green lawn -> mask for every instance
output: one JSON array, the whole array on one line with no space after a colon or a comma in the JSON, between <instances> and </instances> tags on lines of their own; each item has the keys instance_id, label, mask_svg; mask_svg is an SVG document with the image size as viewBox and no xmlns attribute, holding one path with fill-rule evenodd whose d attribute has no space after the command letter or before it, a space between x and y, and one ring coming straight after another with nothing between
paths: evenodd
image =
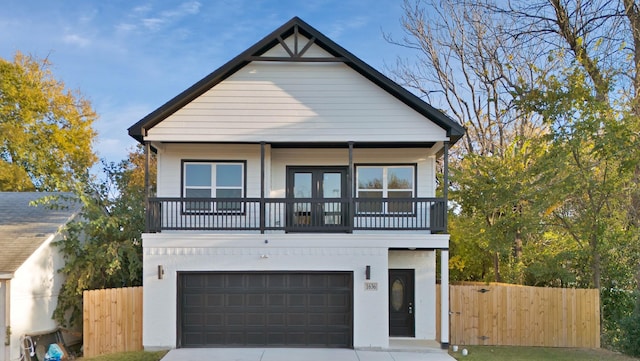
<instances>
[{"instance_id":1,"label":"green lawn","mask_svg":"<svg viewBox=\"0 0 640 361\"><path fill-rule=\"evenodd\" d=\"M527 347L493 346L459 346L459 350L455 353L450 350L449 353L458 360L471 361L482 361L486 360L497 361L546 361L550 360L567 361L598 361L602 360L621 361L637 361L638 359L627 356L602 349L585 349L563 348ZM461 351L465 347L468 351L468 356L462 356Z\"/></svg>"},{"instance_id":2,"label":"green lawn","mask_svg":"<svg viewBox=\"0 0 640 361\"><path fill-rule=\"evenodd\" d=\"M147 352L143 351L139 351L137 352L132 352L116 353L110 354L89 358L80 358L76 361L157 361L161 359L168 351Z\"/></svg>"}]
</instances>

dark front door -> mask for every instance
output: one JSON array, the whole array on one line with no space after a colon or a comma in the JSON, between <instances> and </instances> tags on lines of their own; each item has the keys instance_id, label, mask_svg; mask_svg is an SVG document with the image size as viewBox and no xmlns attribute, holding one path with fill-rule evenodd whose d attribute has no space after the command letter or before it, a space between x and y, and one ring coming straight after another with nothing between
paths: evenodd
<instances>
[{"instance_id":1,"label":"dark front door","mask_svg":"<svg viewBox=\"0 0 640 361\"><path fill-rule=\"evenodd\" d=\"M414 299L414 269L389 269L389 336L400 336L411 337L415 336Z\"/></svg>"},{"instance_id":2,"label":"dark front door","mask_svg":"<svg viewBox=\"0 0 640 361\"><path fill-rule=\"evenodd\" d=\"M341 231L346 230L346 205L344 201L346 197L346 167L288 167L287 172L287 197L290 202L287 209L288 217L288 231Z\"/></svg>"},{"instance_id":3,"label":"dark front door","mask_svg":"<svg viewBox=\"0 0 640 361\"><path fill-rule=\"evenodd\" d=\"M178 274L178 347L221 347L225 346L256 347L312 347L349 348L353 346L353 272L189 272Z\"/></svg>"}]
</instances>

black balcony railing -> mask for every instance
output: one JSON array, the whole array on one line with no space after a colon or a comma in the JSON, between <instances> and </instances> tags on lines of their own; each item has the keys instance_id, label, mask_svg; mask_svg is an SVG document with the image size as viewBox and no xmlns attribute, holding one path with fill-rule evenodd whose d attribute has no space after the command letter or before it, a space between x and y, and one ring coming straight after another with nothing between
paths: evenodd
<instances>
[{"instance_id":1,"label":"black balcony railing","mask_svg":"<svg viewBox=\"0 0 640 361\"><path fill-rule=\"evenodd\" d=\"M274 198L268 199L250 198L150 198L147 214L147 232L159 232L166 230L260 231L313 232L351 232L355 230L428 230L433 233L445 231L445 201L441 198L396 198L382 199L378 198L330 199L326 198L318 199L294 199Z\"/></svg>"}]
</instances>

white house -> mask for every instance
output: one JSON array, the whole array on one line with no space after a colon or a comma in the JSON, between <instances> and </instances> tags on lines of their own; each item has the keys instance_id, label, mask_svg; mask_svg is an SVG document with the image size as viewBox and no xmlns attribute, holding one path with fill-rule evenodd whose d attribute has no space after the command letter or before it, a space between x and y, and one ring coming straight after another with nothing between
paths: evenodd
<instances>
[{"instance_id":1,"label":"white house","mask_svg":"<svg viewBox=\"0 0 640 361\"><path fill-rule=\"evenodd\" d=\"M64 264L64 260L58 249L53 243L62 238L62 228L75 217L79 211L79 207L52 209L42 206L32 206L31 202L46 196L59 195L59 193L27 192L0 192L0 268L0 360L20 360L23 349L20 338L26 334L32 334L55 330L58 325L52 318L60 288L65 278L57 272Z\"/></svg>"},{"instance_id":2,"label":"white house","mask_svg":"<svg viewBox=\"0 0 640 361\"><path fill-rule=\"evenodd\" d=\"M436 341L448 346L448 287L442 287L442 323L436 324L436 257L441 265L441 284L448 286L448 247L446 195L436 197L436 160L442 158L446 185L448 148L465 134L462 127L370 66L300 19L295 17L263 39L129 128L129 134L157 154L157 196L148 199L148 231L143 235L144 281L143 343L146 349L200 347L311 347L388 348L391 337ZM441 339L435 339L439 327Z\"/></svg>"}]
</instances>

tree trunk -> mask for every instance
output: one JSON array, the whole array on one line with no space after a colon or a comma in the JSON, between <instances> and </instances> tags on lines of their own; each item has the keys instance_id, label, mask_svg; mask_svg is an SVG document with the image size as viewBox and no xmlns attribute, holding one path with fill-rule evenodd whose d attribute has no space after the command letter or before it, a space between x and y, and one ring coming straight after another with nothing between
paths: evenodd
<instances>
[{"instance_id":1,"label":"tree trunk","mask_svg":"<svg viewBox=\"0 0 640 361\"><path fill-rule=\"evenodd\" d=\"M516 231L514 243L514 255L516 268L518 271L518 283L523 285L524 280L521 267L518 266L522 263L523 246L522 233L520 229L517 229Z\"/></svg>"},{"instance_id":2,"label":"tree trunk","mask_svg":"<svg viewBox=\"0 0 640 361\"><path fill-rule=\"evenodd\" d=\"M500 256L499 252L495 252L494 255L493 264L494 262L494 278L495 282L502 282L501 276L500 274L500 270L499 265L500 267L499 254Z\"/></svg>"}]
</instances>

